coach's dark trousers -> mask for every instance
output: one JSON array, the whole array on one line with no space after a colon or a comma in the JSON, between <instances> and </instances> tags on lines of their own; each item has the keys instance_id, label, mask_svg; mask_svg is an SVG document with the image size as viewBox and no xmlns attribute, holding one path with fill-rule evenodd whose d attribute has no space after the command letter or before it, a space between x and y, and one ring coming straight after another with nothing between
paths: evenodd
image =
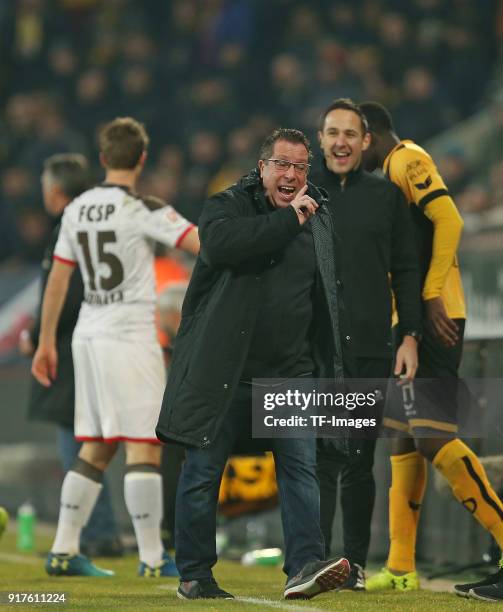
<instances>
[{"instance_id":1,"label":"coach's dark trousers","mask_svg":"<svg viewBox=\"0 0 503 612\"><path fill-rule=\"evenodd\" d=\"M177 490L175 542L177 567L183 581L198 580L212 577L212 568L217 560L215 540L218 493L222 475L226 462L242 429L251 418L251 385L240 384L221 429L212 444L204 448L191 448L186 451L186 456ZM324 547L319 518L319 488L316 473L316 438L294 439L282 438L267 441L274 455L285 544L285 559L284 570L289 578L294 576L310 561L323 559Z\"/></svg>"},{"instance_id":2,"label":"coach's dark trousers","mask_svg":"<svg viewBox=\"0 0 503 612\"><path fill-rule=\"evenodd\" d=\"M352 563L357 563L365 568L371 533L371 522L375 499L375 482L373 473L374 455L376 443L375 436L365 438L350 440L350 455L346 456L324 440L318 440L317 470L320 488L320 521L325 543L325 558L331 557L332 532L336 509L337 495L340 486L340 499L343 516L343 554ZM385 359L357 359L356 378L366 378L387 379L390 374L391 362ZM382 417L382 404L376 414L377 419Z\"/></svg>"}]
</instances>

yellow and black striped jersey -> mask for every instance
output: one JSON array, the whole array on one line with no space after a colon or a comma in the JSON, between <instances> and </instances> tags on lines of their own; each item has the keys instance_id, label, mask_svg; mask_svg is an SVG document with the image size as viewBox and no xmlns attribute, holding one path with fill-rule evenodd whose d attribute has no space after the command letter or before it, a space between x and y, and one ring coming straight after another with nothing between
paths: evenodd
<instances>
[{"instance_id":1,"label":"yellow and black striped jersey","mask_svg":"<svg viewBox=\"0 0 503 612\"><path fill-rule=\"evenodd\" d=\"M431 156L423 149L410 140L402 140L392 149L384 161L383 170L387 177L401 189L409 203L415 224L418 230L418 238L423 276L422 296L425 300L441 296L449 318L466 318L465 300L457 256L457 250L463 226L463 221Z\"/></svg>"}]
</instances>

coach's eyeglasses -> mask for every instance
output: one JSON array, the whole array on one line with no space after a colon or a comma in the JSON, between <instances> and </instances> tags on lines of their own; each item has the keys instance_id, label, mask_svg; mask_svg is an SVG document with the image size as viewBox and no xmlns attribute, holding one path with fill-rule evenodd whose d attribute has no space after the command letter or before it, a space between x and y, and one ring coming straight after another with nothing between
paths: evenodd
<instances>
[{"instance_id":1,"label":"coach's eyeglasses","mask_svg":"<svg viewBox=\"0 0 503 612\"><path fill-rule=\"evenodd\" d=\"M300 162L293 162L288 160L280 159L266 159L265 161L274 163L275 169L279 172L287 172L292 165L296 173L301 174L306 174L312 164Z\"/></svg>"}]
</instances>

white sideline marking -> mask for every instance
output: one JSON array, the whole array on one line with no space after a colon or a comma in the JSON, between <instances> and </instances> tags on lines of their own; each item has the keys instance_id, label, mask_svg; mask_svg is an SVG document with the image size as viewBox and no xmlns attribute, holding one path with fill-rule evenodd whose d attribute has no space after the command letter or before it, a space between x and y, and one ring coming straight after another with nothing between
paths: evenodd
<instances>
[{"instance_id":1,"label":"white sideline marking","mask_svg":"<svg viewBox=\"0 0 503 612\"><path fill-rule=\"evenodd\" d=\"M44 560L42 558L38 559L31 556L26 556L18 554L0 553L0 561L4 561L14 563L27 564L36 565L43 564Z\"/></svg>"},{"instance_id":2,"label":"white sideline marking","mask_svg":"<svg viewBox=\"0 0 503 612\"><path fill-rule=\"evenodd\" d=\"M286 610L303 611L308 610L314 612L322 612L321 609L310 606L300 606L297 604L288 604L277 601L270 600L266 599L246 597L237 597L236 600L241 602L246 603L257 605L266 606L272 607L277 609Z\"/></svg>"},{"instance_id":3,"label":"white sideline marking","mask_svg":"<svg viewBox=\"0 0 503 612\"><path fill-rule=\"evenodd\" d=\"M237 596L234 601L247 604L265 606L287 611L296 611L296 612L309 610L311 612L323 612L321 609L310 606L301 606L297 604L289 604L277 601L259 598L245 597ZM178 587L179 586L169 585L163 585L156 587L160 589L165 590L177 591Z\"/></svg>"}]
</instances>

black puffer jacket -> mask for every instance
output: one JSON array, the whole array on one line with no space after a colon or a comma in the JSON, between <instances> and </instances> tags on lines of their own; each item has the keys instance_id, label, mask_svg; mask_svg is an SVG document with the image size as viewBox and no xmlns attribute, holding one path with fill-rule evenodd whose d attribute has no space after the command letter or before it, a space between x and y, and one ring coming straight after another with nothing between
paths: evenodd
<instances>
[{"instance_id":1,"label":"black puffer jacket","mask_svg":"<svg viewBox=\"0 0 503 612\"><path fill-rule=\"evenodd\" d=\"M156 433L160 439L195 446L207 446L214 440L227 411L243 370L263 293L263 272L275 262L273 255L282 250L301 230L295 210L290 206L272 211L268 208L259 173L255 170L230 188L211 197L205 205L200 221L201 252L194 270L183 306L182 319ZM317 376L341 379L343 371L337 284L334 251L334 233L324 194L311 184L307 193L321 205L311 220L317 271L314 311L313 350Z\"/></svg>"}]
</instances>

